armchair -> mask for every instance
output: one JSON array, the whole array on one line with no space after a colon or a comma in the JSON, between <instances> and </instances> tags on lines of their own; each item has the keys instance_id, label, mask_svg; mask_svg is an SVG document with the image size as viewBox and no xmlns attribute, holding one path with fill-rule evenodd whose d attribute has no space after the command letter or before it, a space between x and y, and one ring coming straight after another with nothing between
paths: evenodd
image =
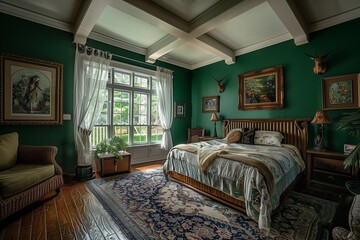
<instances>
[{"instance_id":1,"label":"armchair","mask_svg":"<svg viewBox=\"0 0 360 240\"><path fill-rule=\"evenodd\" d=\"M61 168L57 163L55 159L57 152L57 148L53 146L28 146L22 145L18 146L18 137L17 133L11 133L0 136L0 155L4 156L4 162L8 162L5 166L0 164L0 221L6 218L12 214L30 205L35 202L41 200L48 193L52 191L59 192L64 182L62 177L63 172Z\"/></svg>"}]
</instances>

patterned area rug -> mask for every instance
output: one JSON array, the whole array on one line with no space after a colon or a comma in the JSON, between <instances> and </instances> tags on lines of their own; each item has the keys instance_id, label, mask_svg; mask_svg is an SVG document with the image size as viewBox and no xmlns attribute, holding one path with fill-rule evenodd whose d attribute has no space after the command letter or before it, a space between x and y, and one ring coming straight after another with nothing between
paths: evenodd
<instances>
[{"instance_id":1,"label":"patterned area rug","mask_svg":"<svg viewBox=\"0 0 360 240\"><path fill-rule=\"evenodd\" d=\"M273 215L272 220L272 229L270 235L266 236L261 235L256 222L235 210L200 194L182 185L172 181L167 182L161 168L157 168L133 173L88 181L88 186L121 229L128 239L300 239L327 239L326 225L333 215L337 204L333 202L298 193L294 191Z\"/></svg>"}]
</instances>

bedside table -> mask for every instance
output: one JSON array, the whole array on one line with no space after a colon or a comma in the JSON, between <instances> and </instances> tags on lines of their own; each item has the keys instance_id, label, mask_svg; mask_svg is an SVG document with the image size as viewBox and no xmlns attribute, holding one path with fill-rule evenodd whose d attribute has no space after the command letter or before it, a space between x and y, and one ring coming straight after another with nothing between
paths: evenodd
<instances>
[{"instance_id":1,"label":"bedside table","mask_svg":"<svg viewBox=\"0 0 360 240\"><path fill-rule=\"evenodd\" d=\"M347 181L358 179L359 167L350 167L344 170L343 161L349 156L339 152L329 151L317 151L312 149L307 151L307 188L313 190L318 193L325 197L327 196L333 199L337 199L340 194L348 192L345 185Z\"/></svg>"}]
</instances>

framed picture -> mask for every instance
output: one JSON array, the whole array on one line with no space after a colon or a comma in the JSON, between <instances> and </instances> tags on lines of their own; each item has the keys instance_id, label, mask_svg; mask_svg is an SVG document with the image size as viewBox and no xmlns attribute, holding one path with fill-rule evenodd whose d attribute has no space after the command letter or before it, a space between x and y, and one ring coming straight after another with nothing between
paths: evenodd
<instances>
[{"instance_id":1,"label":"framed picture","mask_svg":"<svg viewBox=\"0 0 360 240\"><path fill-rule=\"evenodd\" d=\"M175 102L174 105L174 117L177 118L185 118L186 116L186 102Z\"/></svg>"},{"instance_id":2,"label":"framed picture","mask_svg":"<svg viewBox=\"0 0 360 240\"><path fill-rule=\"evenodd\" d=\"M0 124L39 125L59 125L63 124L62 111L62 101L63 65L61 64L42 60L23 57L7 54L2 54L0 60L0 69L1 77L0 89L2 96L0 100L1 111Z\"/></svg>"},{"instance_id":3,"label":"framed picture","mask_svg":"<svg viewBox=\"0 0 360 240\"><path fill-rule=\"evenodd\" d=\"M322 79L322 92L323 110L344 109L360 108L360 98L359 94L360 88L360 74L348 74L350 75L345 75L333 77L326 78Z\"/></svg>"},{"instance_id":4,"label":"framed picture","mask_svg":"<svg viewBox=\"0 0 360 240\"><path fill-rule=\"evenodd\" d=\"M239 85L239 98L238 109L241 110L268 109L272 109L283 108L284 90L283 70L282 66L278 66L269 68L258 71L250 72L238 75Z\"/></svg>"},{"instance_id":5,"label":"framed picture","mask_svg":"<svg viewBox=\"0 0 360 240\"><path fill-rule=\"evenodd\" d=\"M356 147L356 145L348 144L344 144L344 153L345 155L349 155Z\"/></svg>"},{"instance_id":6,"label":"framed picture","mask_svg":"<svg viewBox=\"0 0 360 240\"><path fill-rule=\"evenodd\" d=\"M203 97L202 100L202 112L218 112L219 110L219 96L210 96L208 97Z\"/></svg>"}]
</instances>

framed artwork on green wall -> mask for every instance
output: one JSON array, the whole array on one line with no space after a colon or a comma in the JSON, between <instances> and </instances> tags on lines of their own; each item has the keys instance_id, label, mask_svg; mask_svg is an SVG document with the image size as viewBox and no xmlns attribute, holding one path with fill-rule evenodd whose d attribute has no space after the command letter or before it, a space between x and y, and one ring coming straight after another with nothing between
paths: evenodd
<instances>
[{"instance_id":1,"label":"framed artwork on green wall","mask_svg":"<svg viewBox=\"0 0 360 240\"><path fill-rule=\"evenodd\" d=\"M283 108L284 90L283 70L282 66L278 66L270 68L264 69L257 71L245 73L238 76L239 84L239 97L238 110L269 109Z\"/></svg>"},{"instance_id":2,"label":"framed artwork on green wall","mask_svg":"<svg viewBox=\"0 0 360 240\"><path fill-rule=\"evenodd\" d=\"M0 89L3 97L0 99L1 113L0 124L43 125L60 125L63 123L62 112L62 99L63 65L58 63L36 59L7 54L2 54L0 60L0 66L1 80Z\"/></svg>"},{"instance_id":3,"label":"framed artwork on green wall","mask_svg":"<svg viewBox=\"0 0 360 240\"><path fill-rule=\"evenodd\" d=\"M360 74L350 74L346 75L331 77L322 79L322 88L323 106L323 110L345 109L360 108Z\"/></svg>"},{"instance_id":4,"label":"framed artwork on green wall","mask_svg":"<svg viewBox=\"0 0 360 240\"><path fill-rule=\"evenodd\" d=\"M186 116L186 102L174 102L174 117L177 118L185 118Z\"/></svg>"},{"instance_id":5,"label":"framed artwork on green wall","mask_svg":"<svg viewBox=\"0 0 360 240\"><path fill-rule=\"evenodd\" d=\"M202 97L202 112L219 112L219 96L210 96L208 97Z\"/></svg>"}]
</instances>

